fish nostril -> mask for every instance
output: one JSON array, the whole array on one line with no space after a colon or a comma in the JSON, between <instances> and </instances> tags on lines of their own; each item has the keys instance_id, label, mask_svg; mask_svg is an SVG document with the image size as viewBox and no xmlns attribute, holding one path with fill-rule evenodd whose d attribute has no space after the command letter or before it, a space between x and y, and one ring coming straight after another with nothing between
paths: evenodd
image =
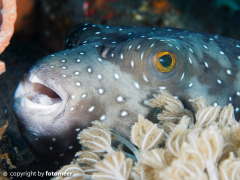
<instances>
[{"instance_id":1,"label":"fish nostril","mask_svg":"<svg viewBox=\"0 0 240 180\"><path fill-rule=\"evenodd\" d=\"M101 55L103 58L107 58L108 54L111 54L109 53L113 50L113 46L112 45L108 45L108 46L103 45L101 49Z\"/></svg>"},{"instance_id":2,"label":"fish nostril","mask_svg":"<svg viewBox=\"0 0 240 180\"><path fill-rule=\"evenodd\" d=\"M72 47L75 47L80 45L81 43L81 38L75 38L72 43L72 45L71 43Z\"/></svg>"}]
</instances>

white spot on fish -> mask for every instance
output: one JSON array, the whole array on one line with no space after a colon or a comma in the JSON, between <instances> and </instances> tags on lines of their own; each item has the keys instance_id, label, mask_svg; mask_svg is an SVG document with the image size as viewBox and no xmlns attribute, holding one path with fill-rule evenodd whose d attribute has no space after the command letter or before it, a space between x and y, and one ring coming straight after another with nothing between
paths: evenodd
<instances>
[{"instance_id":1,"label":"white spot on fish","mask_svg":"<svg viewBox=\"0 0 240 180\"><path fill-rule=\"evenodd\" d=\"M100 34L100 32L95 32L95 34Z\"/></svg>"},{"instance_id":2,"label":"white spot on fish","mask_svg":"<svg viewBox=\"0 0 240 180\"><path fill-rule=\"evenodd\" d=\"M212 106L217 107L218 105L218 103L216 102L212 104L214 105Z\"/></svg>"},{"instance_id":3,"label":"white spot on fish","mask_svg":"<svg viewBox=\"0 0 240 180\"><path fill-rule=\"evenodd\" d=\"M206 49L207 49L209 48L205 45L202 46Z\"/></svg>"},{"instance_id":4,"label":"white spot on fish","mask_svg":"<svg viewBox=\"0 0 240 180\"><path fill-rule=\"evenodd\" d=\"M147 83L148 81L148 80L145 74L143 72L143 78Z\"/></svg>"},{"instance_id":5,"label":"white spot on fish","mask_svg":"<svg viewBox=\"0 0 240 180\"><path fill-rule=\"evenodd\" d=\"M189 49L193 54L193 51L190 47Z\"/></svg>"},{"instance_id":6,"label":"white spot on fish","mask_svg":"<svg viewBox=\"0 0 240 180\"><path fill-rule=\"evenodd\" d=\"M53 65L49 67L51 68L55 67L53 66Z\"/></svg>"},{"instance_id":7,"label":"white spot on fish","mask_svg":"<svg viewBox=\"0 0 240 180\"><path fill-rule=\"evenodd\" d=\"M82 52L78 53L81 55L84 55L84 53Z\"/></svg>"},{"instance_id":8,"label":"white spot on fish","mask_svg":"<svg viewBox=\"0 0 240 180\"><path fill-rule=\"evenodd\" d=\"M183 73L180 80L181 82L183 80L185 73L183 71Z\"/></svg>"},{"instance_id":9,"label":"white spot on fish","mask_svg":"<svg viewBox=\"0 0 240 180\"><path fill-rule=\"evenodd\" d=\"M219 79L217 79L217 82L220 84L222 84L222 81Z\"/></svg>"},{"instance_id":10,"label":"white spot on fish","mask_svg":"<svg viewBox=\"0 0 240 180\"><path fill-rule=\"evenodd\" d=\"M90 68L87 68L87 72L90 73L92 72L92 68L88 67Z\"/></svg>"},{"instance_id":11,"label":"white spot on fish","mask_svg":"<svg viewBox=\"0 0 240 180\"><path fill-rule=\"evenodd\" d=\"M79 82L74 83L77 85L75 86L79 86L78 87L82 84Z\"/></svg>"},{"instance_id":12,"label":"white spot on fish","mask_svg":"<svg viewBox=\"0 0 240 180\"><path fill-rule=\"evenodd\" d=\"M116 98L117 102L123 102L124 100L122 96L119 96Z\"/></svg>"},{"instance_id":13,"label":"white spot on fish","mask_svg":"<svg viewBox=\"0 0 240 180\"><path fill-rule=\"evenodd\" d=\"M240 56L238 56L238 59L240 59Z\"/></svg>"},{"instance_id":14,"label":"white spot on fish","mask_svg":"<svg viewBox=\"0 0 240 180\"><path fill-rule=\"evenodd\" d=\"M122 31L121 27L119 30L120 31Z\"/></svg>"},{"instance_id":15,"label":"white spot on fish","mask_svg":"<svg viewBox=\"0 0 240 180\"><path fill-rule=\"evenodd\" d=\"M111 54L111 57L114 57L114 54Z\"/></svg>"},{"instance_id":16,"label":"white spot on fish","mask_svg":"<svg viewBox=\"0 0 240 180\"><path fill-rule=\"evenodd\" d=\"M51 56L54 57L56 55L52 54Z\"/></svg>"},{"instance_id":17,"label":"white spot on fish","mask_svg":"<svg viewBox=\"0 0 240 180\"><path fill-rule=\"evenodd\" d=\"M104 89L103 88L99 88L98 90L99 94L103 95L102 94L104 93Z\"/></svg>"},{"instance_id":18,"label":"white spot on fish","mask_svg":"<svg viewBox=\"0 0 240 180\"><path fill-rule=\"evenodd\" d=\"M222 52L224 51L220 51L220 55L221 53L222 55L226 53Z\"/></svg>"},{"instance_id":19,"label":"white spot on fish","mask_svg":"<svg viewBox=\"0 0 240 180\"><path fill-rule=\"evenodd\" d=\"M95 47L98 47L100 45L95 45Z\"/></svg>"},{"instance_id":20,"label":"white spot on fish","mask_svg":"<svg viewBox=\"0 0 240 180\"><path fill-rule=\"evenodd\" d=\"M240 48L240 45L236 45L237 48Z\"/></svg>"},{"instance_id":21,"label":"white spot on fish","mask_svg":"<svg viewBox=\"0 0 240 180\"><path fill-rule=\"evenodd\" d=\"M135 61L131 60L131 65L132 69L134 66L134 62Z\"/></svg>"},{"instance_id":22,"label":"white spot on fish","mask_svg":"<svg viewBox=\"0 0 240 180\"><path fill-rule=\"evenodd\" d=\"M86 27L81 30L86 30L87 28Z\"/></svg>"},{"instance_id":23,"label":"white spot on fish","mask_svg":"<svg viewBox=\"0 0 240 180\"><path fill-rule=\"evenodd\" d=\"M78 75L81 74L77 71L73 73L76 75Z\"/></svg>"},{"instance_id":24,"label":"white spot on fish","mask_svg":"<svg viewBox=\"0 0 240 180\"><path fill-rule=\"evenodd\" d=\"M74 109L74 107L72 107L71 106L70 111L73 111Z\"/></svg>"},{"instance_id":25,"label":"white spot on fish","mask_svg":"<svg viewBox=\"0 0 240 180\"><path fill-rule=\"evenodd\" d=\"M232 74L231 70L226 70L227 74L230 75Z\"/></svg>"},{"instance_id":26,"label":"white spot on fish","mask_svg":"<svg viewBox=\"0 0 240 180\"><path fill-rule=\"evenodd\" d=\"M123 54L121 54L120 57L123 61Z\"/></svg>"},{"instance_id":27,"label":"white spot on fish","mask_svg":"<svg viewBox=\"0 0 240 180\"><path fill-rule=\"evenodd\" d=\"M232 101L232 97L229 97L229 101Z\"/></svg>"},{"instance_id":28,"label":"white spot on fish","mask_svg":"<svg viewBox=\"0 0 240 180\"><path fill-rule=\"evenodd\" d=\"M93 106L91 106L88 110L88 112L92 112L93 111L95 107Z\"/></svg>"},{"instance_id":29,"label":"white spot on fish","mask_svg":"<svg viewBox=\"0 0 240 180\"><path fill-rule=\"evenodd\" d=\"M179 50L181 49L177 46L175 47Z\"/></svg>"},{"instance_id":30,"label":"white spot on fish","mask_svg":"<svg viewBox=\"0 0 240 180\"><path fill-rule=\"evenodd\" d=\"M138 83L136 82L134 82L134 86L138 89L140 89L140 87Z\"/></svg>"},{"instance_id":31,"label":"white spot on fish","mask_svg":"<svg viewBox=\"0 0 240 180\"><path fill-rule=\"evenodd\" d=\"M140 45L136 48L138 49L142 46Z\"/></svg>"},{"instance_id":32,"label":"white spot on fish","mask_svg":"<svg viewBox=\"0 0 240 180\"><path fill-rule=\"evenodd\" d=\"M141 55L141 60L143 60L144 52L142 52Z\"/></svg>"},{"instance_id":33,"label":"white spot on fish","mask_svg":"<svg viewBox=\"0 0 240 180\"><path fill-rule=\"evenodd\" d=\"M62 77L66 77L65 73L64 75L63 73Z\"/></svg>"},{"instance_id":34,"label":"white spot on fish","mask_svg":"<svg viewBox=\"0 0 240 180\"><path fill-rule=\"evenodd\" d=\"M87 94L85 93L84 94L83 93L81 97L82 99L86 98Z\"/></svg>"},{"instance_id":35,"label":"white spot on fish","mask_svg":"<svg viewBox=\"0 0 240 180\"><path fill-rule=\"evenodd\" d=\"M65 66L60 67L63 69L64 69L68 68Z\"/></svg>"},{"instance_id":36,"label":"white spot on fish","mask_svg":"<svg viewBox=\"0 0 240 180\"><path fill-rule=\"evenodd\" d=\"M128 112L126 111L122 111L121 114L122 117L124 117L128 115Z\"/></svg>"},{"instance_id":37,"label":"white spot on fish","mask_svg":"<svg viewBox=\"0 0 240 180\"><path fill-rule=\"evenodd\" d=\"M60 157L65 155L63 154L65 153L63 153L59 155Z\"/></svg>"},{"instance_id":38,"label":"white spot on fish","mask_svg":"<svg viewBox=\"0 0 240 180\"><path fill-rule=\"evenodd\" d=\"M104 116L103 114L100 118L101 121L105 120L106 118L105 114Z\"/></svg>"},{"instance_id":39,"label":"white spot on fish","mask_svg":"<svg viewBox=\"0 0 240 180\"><path fill-rule=\"evenodd\" d=\"M162 90L167 89L167 87L161 86L159 87L158 88Z\"/></svg>"},{"instance_id":40,"label":"white spot on fish","mask_svg":"<svg viewBox=\"0 0 240 180\"><path fill-rule=\"evenodd\" d=\"M133 45L129 45L128 49L130 50L132 46Z\"/></svg>"},{"instance_id":41,"label":"white spot on fish","mask_svg":"<svg viewBox=\"0 0 240 180\"><path fill-rule=\"evenodd\" d=\"M102 59L100 58L97 59L99 60L97 61L102 62Z\"/></svg>"},{"instance_id":42,"label":"white spot on fish","mask_svg":"<svg viewBox=\"0 0 240 180\"><path fill-rule=\"evenodd\" d=\"M75 95L72 95L71 98L74 99L75 99Z\"/></svg>"},{"instance_id":43,"label":"white spot on fish","mask_svg":"<svg viewBox=\"0 0 240 180\"><path fill-rule=\"evenodd\" d=\"M128 35L131 35L133 33L128 33Z\"/></svg>"},{"instance_id":44,"label":"white spot on fish","mask_svg":"<svg viewBox=\"0 0 240 180\"><path fill-rule=\"evenodd\" d=\"M213 38L209 38L209 40L213 41L214 39Z\"/></svg>"},{"instance_id":45,"label":"white spot on fish","mask_svg":"<svg viewBox=\"0 0 240 180\"><path fill-rule=\"evenodd\" d=\"M191 65L192 63L192 61L190 57L189 56L189 61Z\"/></svg>"},{"instance_id":46,"label":"white spot on fish","mask_svg":"<svg viewBox=\"0 0 240 180\"><path fill-rule=\"evenodd\" d=\"M171 29L167 29L167 31L171 31Z\"/></svg>"},{"instance_id":47,"label":"white spot on fish","mask_svg":"<svg viewBox=\"0 0 240 180\"><path fill-rule=\"evenodd\" d=\"M97 77L97 79L101 80L102 79L102 75L100 74L98 74Z\"/></svg>"},{"instance_id":48,"label":"white spot on fish","mask_svg":"<svg viewBox=\"0 0 240 180\"><path fill-rule=\"evenodd\" d=\"M49 146L49 150L52 150L54 148L50 147Z\"/></svg>"},{"instance_id":49,"label":"white spot on fish","mask_svg":"<svg viewBox=\"0 0 240 180\"><path fill-rule=\"evenodd\" d=\"M82 61L80 59L76 59L76 63L77 61L78 63Z\"/></svg>"},{"instance_id":50,"label":"white spot on fish","mask_svg":"<svg viewBox=\"0 0 240 180\"><path fill-rule=\"evenodd\" d=\"M239 110L238 106L237 108L236 106L235 111L238 112Z\"/></svg>"},{"instance_id":51,"label":"white spot on fish","mask_svg":"<svg viewBox=\"0 0 240 180\"><path fill-rule=\"evenodd\" d=\"M56 138L52 138L52 141L56 141Z\"/></svg>"},{"instance_id":52,"label":"white spot on fish","mask_svg":"<svg viewBox=\"0 0 240 180\"><path fill-rule=\"evenodd\" d=\"M240 96L240 92L236 92L236 95L239 96Z\"/></svg>"},{"instance_id":53,"label":"white spot on fish","mask_svg":"<svg viewBox=\"0 0 240 180\"><path fill-rule=\"evenodd\" d=\"M67 61L64 59L60 61L63 63Z\"/></svg>"},{"instance_id":54,"label":"white spot on fish","mask_svg":"<svg viewBox=\"0 0 240 180\"><path fill-rule=\"evenodd\" d=\"M119 79L119 75L115 73L114 74L115 79Z\"/></svg>"},{"instance_id":55,"label":"white spot on fish","mask_svg":"<svg viewBox=\"0 0 240 180\"><path fill-rule=\"evenodd\" d=\"M207 62L204 62L206 68L209 68L209 66Z\"/></svg>"},{"instance_id":56,"label":"white spot on fish","mask_svg":"<svg viewBox=\"0 0 240 180\"><path fill-rule=\"evenodd\" d=\"M68 149L72 149L73 147L74 146L69 146Z\"/></svg>"},{"instance_id":57,"label":"white spot on fish","mask_svg":"<svg viewBox=\"0 0 240 180\"><path fill-rule=\"evenodd\" d=\"M152 44L151 44L150 48L154 46L156 44L154 43Z\"/></svg>"},{"instance_id":58,"label":"white spot on fish","mask_svg":"<svg viewBox=\"0 0 240 180\"><path fill-rule=\"evenodd\" d=\"M74 130L78 132L79 130L80 132L80 128L78 128Z\"/></svg>"},{"instance_id":59,"label":"white spot on fish","mask_svg":"<svg viewBox=\"0 0 240 180\"><path fill-rule=\"evenodd\" d=\"M191 83L190 82L189 87L192 87L193 85L193 83Z\"/></svg>"}]
</instances>

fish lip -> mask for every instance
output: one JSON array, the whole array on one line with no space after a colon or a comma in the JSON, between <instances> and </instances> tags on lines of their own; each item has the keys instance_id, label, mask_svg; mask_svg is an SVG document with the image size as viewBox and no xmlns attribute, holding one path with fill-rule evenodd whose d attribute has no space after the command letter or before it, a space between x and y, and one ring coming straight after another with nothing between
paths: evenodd
<instances>
[{"instance_id":1,"label":"fish lip","mask_svg":"<svg viewBox=\"0 0 240 180\"><path fill-rule=\"evenodd\" d=\"M65 105L67 101L68 97L66 96L68 96L64 89L51 79L43 80L35 74L33 72L29 72L29 73L24 75L24 77L19 84L15 92L14 96L14 100L13 104L17 104L23 108L32 109L36 110L37 109L41 110L48 109L48 113L55 111L60 108L61 110L60 106Z\"/></svg>"}]
</instances>

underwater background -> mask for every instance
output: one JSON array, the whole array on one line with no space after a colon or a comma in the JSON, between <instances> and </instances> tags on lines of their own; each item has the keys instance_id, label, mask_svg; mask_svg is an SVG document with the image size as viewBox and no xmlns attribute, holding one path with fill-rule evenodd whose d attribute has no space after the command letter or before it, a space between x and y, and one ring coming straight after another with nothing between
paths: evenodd
<instances>
[{"instance_id":1,"label":"underwater background","mask_svg":"<svg viewBox=\"0 0 240 180\"><path fill-rule=\"evenodd\" d=\"M240 40L240 0L131 0L67 0L17 0L17 8L18 18L15 27L15 32L10 44L0 56L0 59L6 63L7 72L3 73L0 77L0 127L8 120L9 125L4 134L0 143L0 171L15 172L45 171L45 167L35 159L20 136L15 119L12 112L12 99L16 88L24 72L38 59L46 55L63 49L63 41L66 33L75 25L79 23L86 22L97 24L125 26L160 27L173 27L208 33L217 34ZM16 179L18 178L7 176L11 179ZM7 153L8 157L2 156ZM12 165L8 162L10 158ZM31 177L32 179L37 179L37 177Z\"/></svg>"}]
</instances>

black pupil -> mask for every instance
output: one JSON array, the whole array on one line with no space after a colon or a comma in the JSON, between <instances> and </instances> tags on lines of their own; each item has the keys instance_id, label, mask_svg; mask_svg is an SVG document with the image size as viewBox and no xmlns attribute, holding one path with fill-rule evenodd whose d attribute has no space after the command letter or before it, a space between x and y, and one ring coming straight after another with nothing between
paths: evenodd
<instances>
[{"instance_id":1,"label":"black pupil","mask_svg":"<svg viewBox=\"0 0 240 180\"><path fill-rule=\"evenodd\" d=\"M159 58L159 62L160 62L162 66L167 67L169 67L172 63L172 57L169 55L164 55Z\"/></svg>"}]
</instances>

